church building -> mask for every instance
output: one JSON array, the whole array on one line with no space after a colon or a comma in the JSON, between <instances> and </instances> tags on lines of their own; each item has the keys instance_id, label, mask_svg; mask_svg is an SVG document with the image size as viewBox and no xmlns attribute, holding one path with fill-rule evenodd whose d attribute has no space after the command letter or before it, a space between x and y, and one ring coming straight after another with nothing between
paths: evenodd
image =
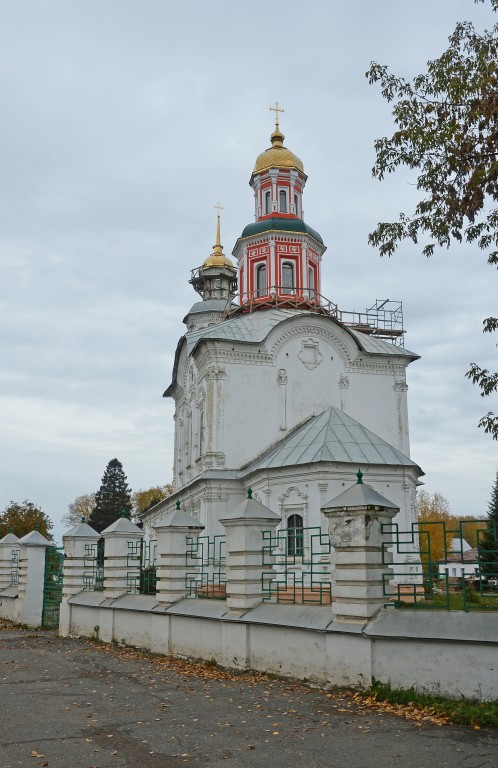
<instances>
[{"instance_id":1,"label":"church building","mask_svg":"<svg viewBox=\"0 0 498 768\"><path fill-rule=\"evenodd\" d=\"M149 532L180 500L182 509L205 525L205 534L212 536L224 532L219 521L244 498L250 485L254 497L281 516L283 529L323 525L321 507L354 483L359 468L366 482L401 509L395 521L408 530L415 518L415 492L422 470L410 458L407 401L406 367L419 356L404 348L402 322L391 302L379 302L366 313L345 312L321 295L321 267L326 248L320 234L303 220L303 203L307 178L302 161L284 145L276 104L276 126L271 136L271 145L257 157L249 182L254 195L254 221L243 228L229 259L221 246L219 206L216 239L213 251L193 273L190 282L200 297L184 317L187 330L178 342L171 382L163 395L175 401L173 495L143 515Z\"/></svg>"}]
</instances>

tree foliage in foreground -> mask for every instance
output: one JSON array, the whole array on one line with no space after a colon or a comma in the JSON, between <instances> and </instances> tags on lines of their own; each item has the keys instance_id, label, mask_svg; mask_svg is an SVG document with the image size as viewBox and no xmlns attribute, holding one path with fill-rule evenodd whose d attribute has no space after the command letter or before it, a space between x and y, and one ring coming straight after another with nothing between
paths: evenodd
<instances>
[{"instance_id":1,"label":"tree foliage in foreground","mask_svg":"<svg viewBox=\"0 0 498 768\"><path fill-rule=\"evenodd\" d=\"M119 518L123 510L129 519L132 507L130 494L131 490L127 484L127 479L120 461L116 458L109 461L103 476L100 488L95 495L96 503L89 520L89 524L100 533Z\"/></svg>"},{"instance_id":2,"label":"tree foliage in foreground","mask_svg":"<svg viewBox=\"0 0 498 768\"><path fill-rule=\"evenodd\" d=\"M53 539L51 531L53 524L49 518L38 506L26 500L21 503L12 501L0 514L0 539L10 532L20 538L36 529L49 540Z\"/></svg>"},{"instance_id":3,"label":"tree foliage in foreground","mask_svg":"<svg viewBox=\"0 0 498 768\"><path fill-rule=\"evenodd\" d=\"M417 189L423 194L412 215L399 214L398 221L380 223L369 236L369 243L380 250L381 255L391 256L402 241L423 242L422 254L432 256L436 246L449 248L452 242L475 244L486 253L491 266L498 267L498 98L498 23L489 31L477 32L471 22L459 22L449 40L449 47L440 58L428 62L426 72L409 81L391 74L386 66L373 62L366 74L370 84L379 83L384 99L394 103L392 112L397 129L391 137L380 138L375 142L376 160L372 174L380 180L401 166L418 170ZM479 386L481 396L486 397L498 392L498 374L471 362L466 376ZM478 423L498 441L498 415L490 411ZM483 322L483 332L498 331L498 317L488 317ZM498 0L490 0L493 11L498 10Z\"/></svg>"}]
</instances>

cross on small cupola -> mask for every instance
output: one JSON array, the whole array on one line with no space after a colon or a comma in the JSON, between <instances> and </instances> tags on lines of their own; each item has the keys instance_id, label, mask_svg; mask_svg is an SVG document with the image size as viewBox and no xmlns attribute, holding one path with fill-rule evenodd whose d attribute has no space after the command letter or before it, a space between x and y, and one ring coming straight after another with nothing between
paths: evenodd
<instances>
[{"instance_id":1,"label":"cross on small cupola","mask_svg":"<svg viewBox=\"0 0 498 768\"><path fill-rule=\"evenodd\" d=\"M275 130L279 132L279 112L285 112L285 109L279 105L278 101L275 101L275 106L270 106L268 110L276 112L275 113Z\"/></svg>"}]
</instances>

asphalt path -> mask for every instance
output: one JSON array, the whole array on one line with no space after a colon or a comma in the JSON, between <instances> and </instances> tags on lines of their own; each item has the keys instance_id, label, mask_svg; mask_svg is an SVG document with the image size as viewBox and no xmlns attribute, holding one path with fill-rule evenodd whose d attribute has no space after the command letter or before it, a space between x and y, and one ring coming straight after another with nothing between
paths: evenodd
<instances>
[{"instance_id":1,"label":"asphalt path","mask_svg":"<svg viewBox=\"0 0 498 768\"><path fill-rule=\"evenodd\" d=\"M0 767L37 766L56 768L196 768L216 766L287 768L426 768L498 768L498 733L455 726L437 726L427 721L414 722L357 704L346 694L314 689L302 684L253 674L235 675L212 666L166 659L89 641L60 638L53 632L22 630L0 625Z\"/></svg>"}]
</instances>

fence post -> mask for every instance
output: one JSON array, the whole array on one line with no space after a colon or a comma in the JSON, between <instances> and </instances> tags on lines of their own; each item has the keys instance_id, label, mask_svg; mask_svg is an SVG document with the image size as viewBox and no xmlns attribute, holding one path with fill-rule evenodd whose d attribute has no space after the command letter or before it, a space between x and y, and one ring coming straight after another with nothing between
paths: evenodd
<instances>
[{"instance_id":1,"label":"fence post","mask_svg":"<svg viewBox=\"0 0 498 768\"><path fill-rule=\"evenodd\" d=\"M80 592L88 585L88 564L85 568L85 560L91 557L92 547L96 548L100 535L83 520L64 534L62 540L64 549L62 601L60 608L59 631L62 636L67 636L70 632L70 606L67 602L71 597Z\"/></svg>"},{"instance_id":2,"label":"fence post","mask_svg":"<svg viewBox=\"0 0 498 768\"><path fill-rule=\"evenodd\" d=\"M157 565L156 598L161 605L169 605L186 596L186 581L187 569L186 560L187 536L198 537L204 526L197 520L181 510L177 501L177 507L168 514L160 525L155 527L157 538L157 547L156 551Z\"/></svg>"},{"instance_id":3,"label":"fence post","mask_svg":"<svg viewBox=\"0 0 498 768\"><path fill-rule=\"evenodd\" d=\"M0 592L7 588L18 584L18 572L19 554L18 537L12 533L7 533L0 541ZM13 554L17 551L17 557Z\"/></svg>"},{"instance_id":4,"label":"fence post","mask_svg":"<svg viewBox=\"0 0 498 768\"><path fill-rule=\"evenodd\" d=\"M129 551L128 542L138 544L144 536L144 532L129 520L125 515L121 516L100 534L104 539L104 599L115 599L128 592L129 582L128 575L130 571L128 559Z\"/></svg>"},{"instance_id":5,"label":"fence post","mask_svg":"<svg viewBox=\"0 0 498 768\"><path fill-rule=\"evenodd\" d=\"M332 559L335 566L333 592L335 600L332 605L334 619L342 622L364 623L376 614L386 601L384 590L384 575L390 571L392 560L392 552L383 551L382 543L390 540L388 535L381 536L382 525L391 523L399 508L367 484L363 484L361 471L359 469L357 483L323 506L322 511L328 519L331 542L335 549Z\"/></svg>"},{"instance_id":6,"label":"fence post","mask_svg":"<svg viewBox=\"0 0 498 768\"><path fill-rule=\"evenodd\" d=\"M29 626L36 627L41 627L43 608L45 562L45 549L53 544L35 529L18 540L20 553L19 560L19 587L18 596L19 602L18 621Z\"/></svg>"},{"instance_id":7,"label":"fence post","mask_svg":"<svg viewBox=\"0 0 498 768\"><path fill-rule=\"evenodd\" d=\"M238 505L219 522L225 527L226 539L226 557L227 603L229 610L239 612L248 610L261 603L263 598L262 579L263 571L268 572L268 565L263 566L262 551L263 543L261 530L269 530L273 533L281 520L280 516L256 500L252 498L252 491L249 487L247 498Z\"/></svg>"}]
</instances>

